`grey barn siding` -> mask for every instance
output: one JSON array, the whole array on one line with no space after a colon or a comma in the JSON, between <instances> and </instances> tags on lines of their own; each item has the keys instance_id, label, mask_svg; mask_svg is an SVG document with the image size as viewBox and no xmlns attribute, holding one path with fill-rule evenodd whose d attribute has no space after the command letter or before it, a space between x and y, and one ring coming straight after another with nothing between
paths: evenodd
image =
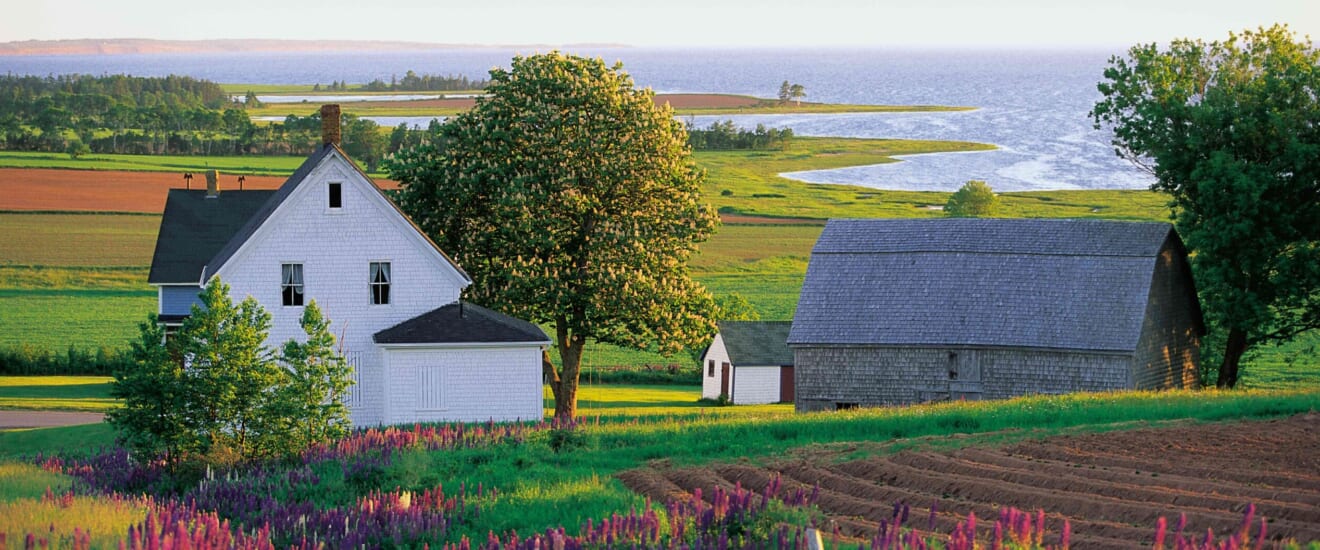
<instances>
[{"instance_id":1,"label":"grey barn siding","mask_svg":"<svg viewBox=\"0 0 1320 550\"><path fill-rule=\"evenodd\" d=\"M1175 237L1169 236L1155 260L1155 266L1142 333L1135 351L1135 362L1130 387L1137 389L1192 388L1198 385L1196 368L1186 368L1187 365L1199 365L1200 327L1199 303L1190 284L1191 276L1184 258L1186 254Z\"/></svg>"},{"instance_id":2,"label":"grey barn siding","mask_svg":"<svg viewBox=\"0 0 1320 550\"><path fill-rule=\"evenodd\" d=\"M948 399L999 399L1028 394L1195 387L1203 323L1182 241L1168 224L1069 220L979 220L831 220L814 249L788 341L795 357L796 409L806 411L858 406L897 405Z\"/></svg>"},{"instance_id":3,"label":"grey barn siding","mask_svg":"<svg viewBox=\"0 0 1320 550\"><path fill-rule=\"evenodd\" d=\"M201 307L202 303L199 297L201 290L199 286L160 286L160 307L162 315L189 315L191 311L191 306L195 304Z\"/></svg>"},{"instance_id":4,"label":"grey barn siding","mask_svg":"<svg viewBox=\"0 0 1320 550\"><path fill-rule=\"evenodd\" d=\"M833 410L837 404L855 404L863 406L899 405L946 399L1002 399L1026 394L1113 390L1126 387L1131 355L1030 349L983 349L943 347L805 346L795 349L796 366L795 373L796 407L798 411ZM950 380L950 370L959 372L957 380ZM979 375L979 383L971 376Z\"/></svg>"}]
</instances>

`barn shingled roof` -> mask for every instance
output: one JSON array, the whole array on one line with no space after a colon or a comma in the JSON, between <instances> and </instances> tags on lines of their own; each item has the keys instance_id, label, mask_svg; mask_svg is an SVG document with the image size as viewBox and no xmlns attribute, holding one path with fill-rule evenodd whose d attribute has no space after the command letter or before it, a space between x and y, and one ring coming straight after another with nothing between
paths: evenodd
<instances>
[{"instance_id":1,"label":"barn shingled roof","mask_svg":"<svg viewBox=\"0 0 1320 550\"><path fill-rule=\"evenodd\" d=\"M794 356L787 344L788 337L791 326L791 321L720 321L717 326L731 363L735 366L788 366L794 364Z\"/></svg>"},{"instance_id":2,"label":"barn shingled roof","mask_svg":"<svg viewBox=\"0 0 1320 550\"><path fill-rule=\"evenodd\" d=\"M935 220L831 220L815 245L788 342L794 344L977 346L1132 352L1140 335L1157 256L1166 239L1178 239L1169 224L1076 220L991 219L939 219Z\"/></svg>"}]
</instances>

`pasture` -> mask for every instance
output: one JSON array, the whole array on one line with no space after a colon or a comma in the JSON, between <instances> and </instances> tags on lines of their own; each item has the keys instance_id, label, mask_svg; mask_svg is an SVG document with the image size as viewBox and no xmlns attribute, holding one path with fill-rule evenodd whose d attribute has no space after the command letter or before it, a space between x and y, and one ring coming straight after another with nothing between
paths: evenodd
<instances>
[{"instance_id":1,"label":"pasture","mask_svg":"<svg viewBox=\"0 0 1320 550\"><path fill-rule=\"evenodd\" d=\"M63 182L69 193L59 187L43 188L42 195L72 210L108 209L149 215L92 213L18 212L33 205L19 202L17 193L0 193L0 231L23 238L0 241L0 340L0 345L27 344L60 352L68 347L123 346L156 303L153 290L144 283L166 188L181 186L177 171L216 166L232 179L234 173L269 171L269 181L253 177L252 185L276 185L303 160L296 157L142 157L114 155L70 162L88 166L124 166L177 173L89 172L104 180L126 180L128 188ZM778 173L896 161L891 155L990 148L976 143L797 137L786 151L701 151L693 159L707 171L704 196L729 219L699 250L689 263L693 276L717 296L736 294L747 300L762 319L791 319L813 244L828 217L938 217L948 193L880 191L857 186L808 184L780 177ZM1168 220L1167 197L1148 191L1051 191L1001 194L1001 217L1088 217L1151 221ZM1303 387L1316 381L1315 334L1296 343L1260 349L1248 356L1242 382L1246 387ZM593 376L597 368L619 365L694 365L691 354L664 355L590 343L584 359L585 377ZM0 164L46 166L65 164L67 155L0 152ZM11 173L0 185L21 187L26 173L51 185L48 170ZM148 180L137 187L131 184L135 178Z\"/></svg>"}]
</instances>

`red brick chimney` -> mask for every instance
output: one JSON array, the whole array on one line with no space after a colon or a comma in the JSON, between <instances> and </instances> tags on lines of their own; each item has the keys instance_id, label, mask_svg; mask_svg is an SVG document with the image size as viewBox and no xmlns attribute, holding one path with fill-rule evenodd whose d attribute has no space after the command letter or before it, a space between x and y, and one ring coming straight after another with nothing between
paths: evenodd
<instances>
[{"instance_id":1,"label":"red brick chimney","mask_svg":"<svg viewBox=\"0 0 1320 550\"><path fill-rule=\"evenodd\" d=\"M340 125L340 108L338 104L327 104L322 106L320 111L322 124L322 140L325 145L333 144L337 146L341 144Z\"/></svg>"},{"instance_id":2,"label":"red brick chimney","mask_svg":"<svg viewBox=\"0 0 1320 550\"><path fill-rule=\"evenodd\" d=\"M207 182L207 191L206 198L215 198L219 196L220 192L218 177L218 170L212 169L207 171L205 175Z\"/></svg>"}]
</instances>

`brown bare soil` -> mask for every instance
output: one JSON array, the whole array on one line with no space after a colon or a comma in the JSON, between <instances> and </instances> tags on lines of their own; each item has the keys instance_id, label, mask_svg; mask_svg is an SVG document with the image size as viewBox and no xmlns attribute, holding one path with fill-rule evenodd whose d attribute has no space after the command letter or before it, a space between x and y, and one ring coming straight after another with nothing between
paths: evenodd
<instances>
[{"instance_id":1,"label":"brown bare soil","mask_svg":"<svg viewBox=\"0 0 1320 550\"><path fill-rule=\"evenodd\" d=\"M182 173L0 168L0 210L12 210L130 212L158 213L163 211L168 189L185 187ZM246 176L243 189L276 189L285 181L285 177L257 176ZM221 190L238 189L237 175L221 173L220 178ZM206 184L204 176L197 172L191 183L193 189L204 189ZM377 181L383 188L395 188L394 181Z\"/></svg>"},{"instance_id":2,"label":"brown bare soil","mask_svg":"<svg viewBox=\"0 0 1320 550\"><path fill-rule=\"evenodd\" d=\"M988 537L1001 507L1047 511L1046 544L1057 544L1065 517L1071 524L1075 548L1129 548L1152 543L1158 518L1165 516L1172 534L1181 514L1186 514L1188 533L1215 532L1217 538L1240 529L1247 503L1255 503L1258 517L1267 518L1269 539L1320 541L1320 414L1313 413L1285 419L1257 422L1193 425L1058 437L997 448L971 447L949 452L905 451L893 455L843 462L826 452L758 467L746 464L718 464L707 467L677 469L661 465L620 474L620 479L633 490L660 501L700 488L738 484L761 491L776 473L782 477L784 490L819 487L818 505L845 537L870 538L881 520L891 520L896 501L911 505L910 527L947 534L971 512L981 518L982 536Z\"/></svg>"}]
</instances>

